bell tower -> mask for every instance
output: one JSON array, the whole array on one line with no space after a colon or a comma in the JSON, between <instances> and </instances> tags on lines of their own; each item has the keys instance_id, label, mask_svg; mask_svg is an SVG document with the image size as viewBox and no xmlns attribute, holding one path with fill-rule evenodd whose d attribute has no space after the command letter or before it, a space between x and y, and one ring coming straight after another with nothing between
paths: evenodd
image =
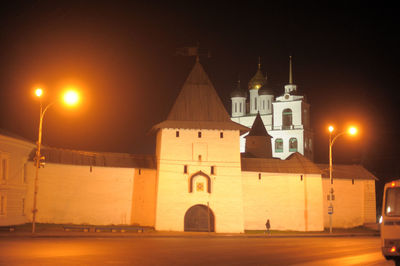
<instances>
[{"instance_id":1,"label":"bell tower","mask_svg":"<svg viewBox=\"0 0 400 266\"><path fill-rule=\"evenodd\" d=\"M272 129L269 133L273 136L272 148L273 156L284 159L294 152L299 152L311 160L313 160L313 133L310 127L310 105L306 101L305 96L298 94L297 86L293 81L293 75L292 58L290 55L289 60L289 82L284 87L284 94L276 98L276 100L273 104L273 124Z\"/></svg>"}]
</instances>

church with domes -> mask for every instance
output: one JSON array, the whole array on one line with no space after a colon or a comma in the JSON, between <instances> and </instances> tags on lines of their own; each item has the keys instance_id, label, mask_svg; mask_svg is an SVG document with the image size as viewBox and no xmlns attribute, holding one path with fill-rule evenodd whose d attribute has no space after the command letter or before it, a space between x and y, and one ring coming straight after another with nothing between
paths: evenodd
<instances>
[{"instance_id":1,"label":"church with domes","mask_svg":"<svg viewBox=\"0 0 400 266\"><path fill-rule=\"evenodd\" d=\"M154 228L159 231L185 231L227 233L243 233L247 230L264 230L266 219L270 220L272 230L320 231L329 225L328 200L330 186L327 174L327 165L312 162L312 133L309 121L309 105L302 96L297 95L290 68L289 81L281 96L275 97L259 67L255 75L249 83L249 96L239 88L232 93L232 116L227 112L212 83L200 62L196 61L165 120L153 126L152 132L156 142L155 155L147 155L71 150L43 146L41 155L45 157L46 165L40 171L36 221L41 223L99 225L131 225ZM33 162L35 147L33 143L0 131L0 225L22 224L32 221L35 167ZM335 165L333 173L335 192L333 226L343 228L353 227L376 222L375 177L360 165Z\"/></svg>"},{"instance_id":2,"label":"church with domes","mask_svg":"<svg viewBox=\"0 0 400 266\"><path fill-rule=\"evenodd\" d=\"M290 56L289 67L289 83L282 88L282 94L276 97L274 95L274 90L269 86L267 76L264 76L261 71L261 65L259 62L257 71L248 84L248 92L241 89L239 81L237 88L231 94L232 107L231 120L251 128L257 114L259 113L266 129L272 138L272 151L273 157L284 159L293 153L298 152L313 161L313 133L310 124L310 105L306 102L305 97L297 93L297 85L293 84L292 65L292 59ZM245 152L245 139L246 133L240 138L241 152Z\"/></svg>"}]
</instances>

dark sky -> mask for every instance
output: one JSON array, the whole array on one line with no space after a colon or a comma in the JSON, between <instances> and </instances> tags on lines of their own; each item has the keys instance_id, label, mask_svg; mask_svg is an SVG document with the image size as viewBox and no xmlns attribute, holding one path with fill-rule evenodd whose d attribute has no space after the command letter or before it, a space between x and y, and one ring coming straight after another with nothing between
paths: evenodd
<instances>
[{"instance_id":1,"label":"dark sky","mask_svg":"<svg viewBox=\"0 0 400 266\"><path fill-rule=\"evenodd\" d=\"M248 1L244 4L234 4L230 1L191 1L137 4L132 1L11 1L0 10L0 61L0 127L34 141L37 137L38 113L39 104L32 95L33 87L40 85L46 89L48 101L54 100L65 85L75 85L83 91L81 106L70 110L60 105L49 110L45 117L43 142L47 145L71 149L136 153L154 153L154 135L146 134L153 125L165 119L194 62L194 58L174 56L176 48L200 44L200 48L209 50L213 57L200 59L225 105L230 113L230 94L239 76L244 90L256 70L259 56L262 62L262 70L268 74L269 84L275 89L276 95L281 95L288 78L288 56L293 54L294 80L311 105L311 120L315 135L315 162L328 162L328 134L325 127L332 121L341 131L350 123L358 123L361 134L352 140L344 136L334 144L334 158L336 162L361 163L381 178L389 179L400 175L398 134L400 127L398 118L400 98L397 92L399 73L397 65L399 39L396 9L390 4L367 4L363 1L336 1L330 5L299 1Z\"/></svg>"}]
</instances>

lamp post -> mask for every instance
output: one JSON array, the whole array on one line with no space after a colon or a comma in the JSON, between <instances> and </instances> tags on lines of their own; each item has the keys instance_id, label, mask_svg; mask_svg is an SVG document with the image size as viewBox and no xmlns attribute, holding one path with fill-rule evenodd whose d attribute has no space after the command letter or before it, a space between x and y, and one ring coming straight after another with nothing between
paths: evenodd
<instances>
[{"instance_id":1,"label":"lamp post","mask_svg":"<svg viewBox=\"0 0 400 266\"><path fill-rule=\"evenodd\" d=\"M42 160L45 158L41 156L42 129L44 115L49 108L54 105L57 101L52 102L43 108L42 97L43 91L40 87L34 91L36 95L40 100L40 110L39 123L38 134L37 147L35 155L35 164L36 172L35 170L34 189L33 199L32 220L32 233L36 233L36 214L38 210L37 207L38 181L39 177L39 169L41 165ZM64 95L64 102L69 105L73 105L77 103L79 99L78 94L74 91L67 91Z\"/></svg>"},{"instance_id":2,"label":"lamp post","mask_svg":"<svg viewBox=\"0 0 400 266\"><path fill-rule=\"evenodd\" d=\"M346 131L340 133L336 135L332 138L332 134L334 130L334 126L329 126L328 129L330 133L329 136L329 178L330 182L329 199L329 204L328 208L329 220L330 229L329 230L331 234L332 232L332 224L333 206L333 202L332 204L334 191L333 188L333 178L332 173L333 169L332 156L332 147L335 142L337 138L345 134L353 135L357 134L357 130L355 127L351 127Z\"/></svg>"}]
</instances>

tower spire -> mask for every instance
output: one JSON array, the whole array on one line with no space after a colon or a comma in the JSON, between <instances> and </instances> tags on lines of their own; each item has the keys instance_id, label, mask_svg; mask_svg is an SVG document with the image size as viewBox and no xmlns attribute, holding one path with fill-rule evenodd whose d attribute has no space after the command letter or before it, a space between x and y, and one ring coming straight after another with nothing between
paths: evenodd
<instances>
[{"instance_id":1,"label":"tower spire","mask_svg":"<svg viewBox=\"0 0 400 266\"><path fill-rule=\"evenodd\" d=\"M297 86L293 83L293 77L292 60L292 56L289 56L289 81L287 85L285 85L285 94L290 94L291 92L295 92L297 90Z\"/></svg>"}]
</instances>

